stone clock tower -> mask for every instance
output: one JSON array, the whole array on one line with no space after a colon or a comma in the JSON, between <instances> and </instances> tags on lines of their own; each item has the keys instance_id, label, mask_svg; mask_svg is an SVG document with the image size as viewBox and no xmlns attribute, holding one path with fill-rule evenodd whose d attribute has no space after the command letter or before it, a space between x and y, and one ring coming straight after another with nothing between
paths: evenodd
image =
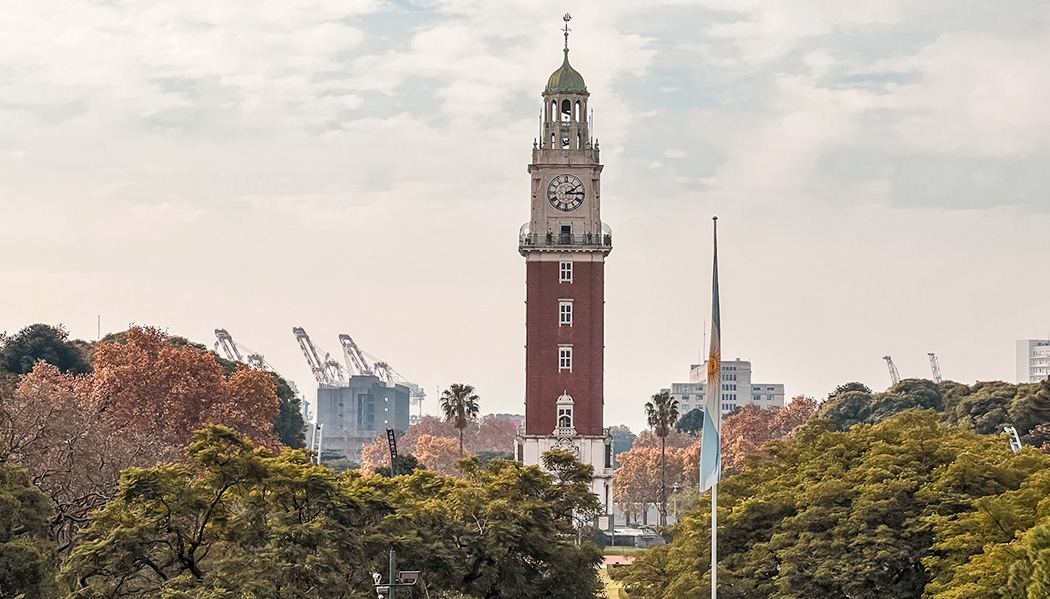
<instances>
[{"instance_id":1,"label":"stone clock tower","mask_svg":"<svg viewBox=\"0 0 1050 599\"><path fill-rule=\"evenodd\" d=\"M590 137L588 118L588 93L582 75L570 66L568 56L568 18L566 14L564 63L551 75L544 90L541 136L533 145L530 173L530 221L520 228L519 251L526 261L526 355L525 424L517 439L518 458L528 464L538 464L544 451L557 447L572 451L584 462L595 466L593 489L607 512L611 502L612 456L611 438L603 425L604 263L612 248L612 230L600 220L601 185L598 143Z\"/></svg>"}]
</instances>

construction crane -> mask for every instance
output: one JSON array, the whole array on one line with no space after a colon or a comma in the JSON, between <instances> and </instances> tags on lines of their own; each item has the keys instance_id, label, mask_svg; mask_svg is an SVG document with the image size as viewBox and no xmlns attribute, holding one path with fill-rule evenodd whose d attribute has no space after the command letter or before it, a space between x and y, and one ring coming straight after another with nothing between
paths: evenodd
<instances>
[{"instance_id":1,"label":"construction crane","mask_svg":"<svg viewBox=\"0 0 1050 599\"><path fill-rule=\"evenodd\" d=\"M215 333L217 340L214 347L217 355L220 351L225 355L226 359L246 364L250 367L273 372L274 370L265 360L263 355L235 342L230 334L224 329L215 329Z\"/></svg>"},{"instance_id":2,"label":"construction crane","mask_svg":"<svg viewBox=\"0 0 1050 599\"><path fill-rule=\"evenodd\" d=\"M882 357L886 362L891 377L892 385L897 385L900 381L900 376L897 368L894 364L892 360L891 356L887 355Z\"/></svg>"},{"instance_id":3,"label":"construction crane","mask_svg":"<svg viewBox=\"0 0 1050 599\"><path fill-rule=\"evenodd\" d=\"M336 360L332 359L330 354L325 353L322 361L319 351L303 328L293 327L292 331L296 338L306 358L312 373L319 384L334 384L345 379L345 368Z\"/></svg>"},{"instance_id":4,"label":"construction crane","mask_svg":"<svg viewBox=\"0 0 1050 599\"><path fill-rule=\"evenodd\" d=\"M362 375L374 375L373 371L363 353L350 336L346 334L339 334L339 340L343 349L344 357L348 370L351 375L355 374Z\"/></svg>"},{"instance_id":5,"label":"construction crane","mask_svg":"<svg viewBox=\"0 0 1050 599\"><path fill-rule=\"evenodd\" d=\"M938 383L938 384L942 382L942 377L940 369L938 360L935 353L929 352L928 355L930 361L933 378L933 382Z\"/></svg>"}]
</instances>

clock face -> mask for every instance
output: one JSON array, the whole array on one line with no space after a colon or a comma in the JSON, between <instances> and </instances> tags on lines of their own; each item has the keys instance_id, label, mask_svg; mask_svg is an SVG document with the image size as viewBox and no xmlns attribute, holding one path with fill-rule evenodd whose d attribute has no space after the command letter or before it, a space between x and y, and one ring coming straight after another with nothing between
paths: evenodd
<instances>
[{"instance_id":1,"label":"clock face","mask_svg":"<svg viewBox=\"0 0 1050 599\"><path fill-rule=\"evenodd\" d=\"M570 174L562 174L554 177L549 184L547 191L548 198L552 206L562 211L569 212L578 208L582 203L585 197L585 189L582 181L576 177Z\"/></svg>"}]
</instances>

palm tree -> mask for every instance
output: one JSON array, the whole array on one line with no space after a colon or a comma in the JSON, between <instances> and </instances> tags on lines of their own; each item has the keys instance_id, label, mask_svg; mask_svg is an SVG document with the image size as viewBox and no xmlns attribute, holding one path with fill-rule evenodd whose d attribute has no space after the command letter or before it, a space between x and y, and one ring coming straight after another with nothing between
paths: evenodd
<instances>
[{"instance_id":1,"label":"palm tree","mask_svg":"<svg viewBox=\"0 0 1050 599\"><path fill-rule=\"evenodd\" d=\"M661 439L661 495L660 522L661 526L667 526L667 507L665 461L666 438L679 418L679 412L678 401L672 397L668 391L662 391L652 396L652 400L646 403L645 407L648 425L653 428L655 435Z\"/></svg>"},{"instance_id":2,"label":"palm tree","mask_svg":"<svg viewBox=\"0 0 1050 599\"><path fill-rule=\"evenodd\" d=\"M459 430L459 451L461 458L463 455L463 431L469 423L475 421L479 412L479 398L473 386L460 383L452 383L449 388L443 391L440 400L443 413L446 421L453 422L455 427Z\"/></svg>"}]
</instances>

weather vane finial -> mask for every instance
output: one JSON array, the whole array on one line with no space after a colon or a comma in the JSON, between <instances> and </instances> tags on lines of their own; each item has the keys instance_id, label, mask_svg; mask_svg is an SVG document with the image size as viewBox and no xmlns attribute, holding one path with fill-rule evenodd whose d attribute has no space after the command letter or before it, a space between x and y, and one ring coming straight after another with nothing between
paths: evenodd
<instances>
[{"instance_id":1,"label":"weather vane finial","mask_svg":"<svg viewBox=\"0 0 1050 599\"><path fill-rule=\"evenodd\" d=\"M570 28L569 30L568 24L572 17L569 13L565 13L563 17L565 24L564 28L565 46L565 51L568 51L568 39Z\"/></svg>"}]
</instances>

